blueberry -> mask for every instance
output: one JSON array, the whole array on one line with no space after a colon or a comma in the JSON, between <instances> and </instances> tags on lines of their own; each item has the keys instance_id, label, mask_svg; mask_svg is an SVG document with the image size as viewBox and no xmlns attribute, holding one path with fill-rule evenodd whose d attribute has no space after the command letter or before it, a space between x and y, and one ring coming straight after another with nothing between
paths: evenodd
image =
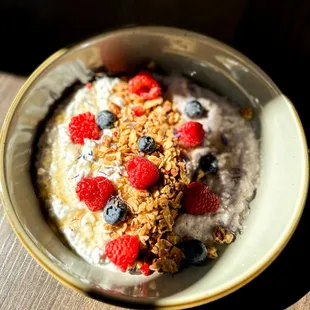
<instances>
[{"instance_id":1,"label":"blueberry","mask_svg":"<svg viewBox=\"0 0 310 310\"><path fill-rule=\"evenodd\" d=\"M135 267L131 268L129 268L126 270L130 273L128 274L135 275L141 275L142 274L140 270Z\"/></svg>"},{"instance_id":2,"label":"blueberry","mask_svg":"<svg viewBox=\"0 0 310 310\"><path fill-rule=\"evenodd\" d=\"M186 240L180 243L178 247L184 252L184 263L187 265L200 265L204 262L207 257L207 249L204 244L200 241L196 239L192 239L194 240Z\"/></svg>"},{"instance_id":3,"label":"blueberry","mask_svg":"<svg viewBox=\"0 0 310 310\"><path fill-rule=\"evenodd\" d=\"M105 220L107 223L112 225L117 224L124 220L126 218L128 209L127 204L116 197L111 197L108 201L105 207L103 212L103 216Z\"/></svg>"},{"instance_id":4,"label":"blueberry","mask_svg":"<svg viewBox=\"0 0 310 310\"><path fill-rule=\"evenodd\" d=\"M191 118L197 118L202 117L204 113L204 109L200 103L199 101L195 100L190 100L192 101L188 101L185 105L185 107L184 111L187 116Z\"/></svg>"},{"instance_id":5,"label":"blueberry","mask_svg":"<svg viewBox=\"0 0 310 310\"><path fill-rule=\"evenodd\" d=\"M205 172L207 172L211 174L215 174L217 172L218 168L218 162L216 158L216 157L211 154L208 154L200 158L199 163L199 167Z\"/></svg>"},{"instance_id":6,"label":"blueberry","mask_svg":"<svg viewBox=\"0 0 310 310\"><path fill-rule=\"evenodd\" d=\"M96 123L100 129L114 128L114 124L117 119L115 115L111 112L107 110L104 110L97 114L97 116Z\"/></svg>"},{"instance_id":7,"label":"blueberry","mask_svg":"<svg viewBox=\"0 0 310 310\"><path fill-rule=\"evenodd\" d=\"M138 143L139 150L143 152L144 153L150 154L155 151L156 147L156 143L154 139L152 137L148 136L143 136L139 138Z\"/></svg>"}]
</instances>

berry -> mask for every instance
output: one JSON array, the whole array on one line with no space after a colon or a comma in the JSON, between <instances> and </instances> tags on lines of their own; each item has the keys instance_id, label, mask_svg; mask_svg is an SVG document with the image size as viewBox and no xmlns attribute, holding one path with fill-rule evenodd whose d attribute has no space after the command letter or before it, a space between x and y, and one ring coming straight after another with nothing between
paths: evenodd
<instances>
[{"instance_id":1,"label":"berry","mask_svg":"<svg viewBox=\"0 0 310 310\"><path fill-rule=\"evenodd\" d=\"M185 148L195 147L200 145L203 141L205 134L202 124L193 121L189 121L181 125L178 130L179 142L180 145Z\"/></svg>"},{"instance_id":2,"label":"berry","mask_svg":"<svg viewBox=\"0 0 310 310\"><path fill-rule=\"evenodd\" d=\"M88 112L72 117L72 118L69 124L69 131L70 137L72 142L78 144L84 144L84 139L92 139L96 140L100 138L100 130L96 124L94 115Z\"/></svg>"},{"instance_id":3,"label":"berry","mask_svg":"<svg viewBox=\"0 0 310 310\"><path fill-rule=\"evenodd\" d=\"M207 154L199 159L199 167L205 172L207 172L211 174L215 174L217 172L218 168L218 162L216 158L216 157L211 154Z\"/></svg>"},{"instance_id":4,"label":"berry","mask_svg":"<svg viewBox=\"0 0 310 310\"><path fill-rule=\"evenodd\" d=\"M137 266L136 266L132 268L130 267L127 269L128 273L132 275L140 275L141 274L137 268Z\"/></svg>"},{"instance_id":5,"label":"berry","mask_svg":"<svg viewBox=\"0 0 310 310\"><path fill-rule=\"evenodd\" d=\"M105 247L105 254L108 259L115 265L120 268L120 270L124 272L127 270L128 266L133 265L138 255L139 251L139 240L137 236L125 235L108 242Z\"/></svg>"},{"instance_id":6,"label":"berry","mask_svg":"<svg viewBox=\"0 0 310 310\"><path fill-rule=\"evenodd\" d=\"M127 215L128 208L127 204L116 197L111 197L108 201L105 207L103 212L103 216L105 220L108 224L114 225L119 223L125 219Z\"/></svg>"},{"instance_id":7,"label":"berry","mask_svg":"<svg viewBox=\"0 0 310 310\"><path fill-rule=\"evenodd\" d=\"M152 137L148 136L143 136L139 138L138 143L139 150L143 152L144 153L150 154L155 151L156 147L156 143L154 139Z\"/></svg>"},{"instance_id":8,"label":"berry","mask_svg":"<svg viewBox=\"0 0 310 310\"><path fill-rule=\"evenodd\" d=\"M204 113L204 109L200 103L199 101L195 100L190 100L192 101L188 101L185 105L184 111L187 116L191 118L197 118L202 117Z\"/></svg>"},{"instance_id":9,"label":"berry","mask_svg":"<svg viewBox=\"0 0 310 310\"><path fill-rule=\"evenodd\" d=\"M144 114L144 107L141 105L136 105L132 108L134 115L139 116L145 115Z\"/></svg>"},{"instance_id":10,"label":"berry","mask_svg":"<svg viewBox=\"0 0 310 310\"><path fill-rule=\"evenodd\" d=\"M221 141L223 144L223 145L227 146L229 144L229 140L228 139L225 135L221 135Z\"/></svg>"},{"instance_id":11,"label":"berry","mask_svg":"<svg viewBox=\"0 0 310 310\"><path fill-rule=\"evenodd\" d=\"M183 251L184 255L184 263L187 265L200 265L206 260L207 256L207 249L205 245L200 241L196 239L192 239L194 240L185 240L178 245L179 248Z\"/></svg>"},{"instance_id":12,"label":"berry","mask_svg":"<svg viewBox=\"0 0 310 310\"><path fill-rule=\"evenodd\" d=\"M136 76L129 80L128 86L128 90L130 94L136 94L143 98L145 100L151 100L156 98L160 95L161 91L161 89L158 83L152 76L148 71L140 71Z\"/></svg>"},{"instance_id":13,"label":"berry","mask_svg":"<svg viewBox=\"0 0 310 310\"><path fill-rule=\"evenodd\" d=\"M218 210L220 206L220 198L215 194L205 185L201 183L197 182L191 182L187 187L185 191L184 208L187 213L195 215L201 215L210 212L214 212Z\"/></svg>"},{"instance_id":14,"label":"berry","mask_svg":"<svg viewBox=\"0 0 310 310\"><path fill-rule=\"evenodd\" d=\"M97 116L96 122L99 127L99 128L103 129L112 128L114 127L114 124L117 119L115 115L111 112L107 110L102 110L104 111L99 112Z\"/></svg>"},{"instance_id":15,"label":"berry","mask_svg":"<svg viewBox=\"0 0 310 310\"><path fill-rule=\"evenodd\" d=\"M144 263L141 267L140 269L145 276L148 276L150 272L150 265L146 263Z\"/></svg>"},{"instance_id":16,"label":"berry","mask_svg":"<svg viewBox=\"0 0 310 310\"><path fill-rule=\"evenodd\" d=\"M159 172L157 167L151 162L145 158L141 157L136 157L129 160L129 161L126 166L126 170L128 175L129 183L135 188L140 190L145 189L150 186L156 183L159 179Z\"/></svg>"},{"instance_id":17,"label":"berry","mask_svg":"<svg viewBox=\"0 0 310 310\"><path fill-rule=\"evenodd\" d=\"M85 177L77 184L76 188L76 192L80 201L84 201L89 210L94 212L95 211L103 209L111 196L115 193L115 189L111 181L103 177Z\"/></svg>"},{"instance_id":18,"label":"berry","mask_svg":"<svg viewBox=\"0 0 310 310\"><path fill-rule=\"evenodd\" d=\"M87 89L91 89L93 86L91 82L88 82L86 85L86 87Z\"/></svg>"}]
</instances>

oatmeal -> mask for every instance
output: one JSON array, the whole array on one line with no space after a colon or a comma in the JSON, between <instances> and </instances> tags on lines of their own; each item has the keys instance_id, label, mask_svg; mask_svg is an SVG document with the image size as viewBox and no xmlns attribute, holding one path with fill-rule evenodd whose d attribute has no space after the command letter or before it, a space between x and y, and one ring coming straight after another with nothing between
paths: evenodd
<instances>
[{"instance_id":1,"label":"oatmeal","mask_svg":"<svg viewBox=\"0 0 310 310\"><path fill-rule=\"evenodd\" d=\"M242 229L242 222L248 211L248 205L256 190L259 178L259 157L258 142L250 125L251 110L241 111L221 98L181 77L160 77L157 81L149 72L143 71L134 77L114 78L101 74L92 82L80 88L69 98L57 107L40 138L36 164L38 190L50 216L75 252L91 264L106 268L148 275L154 271L175 273L184 265L200 265L207 259L216 259L218 243L230 244L234 239L237 231Z\"/></svg>"}]
</instances>

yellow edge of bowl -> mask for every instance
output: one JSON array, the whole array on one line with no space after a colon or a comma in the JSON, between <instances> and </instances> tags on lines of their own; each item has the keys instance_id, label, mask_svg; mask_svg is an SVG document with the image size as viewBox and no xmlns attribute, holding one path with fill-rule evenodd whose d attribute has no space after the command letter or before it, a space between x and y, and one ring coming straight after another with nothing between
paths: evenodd
<instances>
[{"instance_id":1,"label":"yellow edge of bowl","mask_svg":"<svg viewBox=\"0 0 310 310\"><path fill-rule=\"evenodd\" d=\"M307 196L309 180L309 166L307 142L301 121L296 110L291 102L287 98L287 101L291 107L297 122L299 131L304 149L304 155L306 162L306 169L304 177L304 185L302 189L302 197L300 203L300 207L292 225L284 237L281 243L276 250L249 275L229 286L222 291L213 295L197 300L180 304L165 305L155 301L151 303L153 308L160 309L183 309L197 306L214 301L227 295L235 291L248 283L255 278L267 268L277 257L280 254L291 238L300 220L305 204ZM56 268L60 273L55 272L51 267L40 258L44 256L47 261L49 260L37 247L23 229L16 215L11 212L12 207L5 185L5 180L3 162L0 165L0 180L3 186L1 196L4 210L12 228L20 241L33 258L48 272L61 283L89 297L89 294L81 286L73 284L74 280L65 279L65 275L70 275L56 265ZM4 154L4 150L7 131L15 110L20 100L39 75L47 68L68 51L67 49L61 49L53 54L38 67L31 75L24 84L14 99L5 118L0 135L0 159ZM269 79L264 72L252 66L252 69L258 73L262 78L267 79L267 83L272 87ZM250 64L254 64L246 57L237 51L237 56L247 60ZM117 300L111 297L110 302L117 305ZM99 39L103 35L99 35L89 40ZM213 42L217 43L221 46L223 44L211 38ZM229 46L229 51L234 51ZM121 306L127 303L123 301Z\"/></svg>"}]
</instances>

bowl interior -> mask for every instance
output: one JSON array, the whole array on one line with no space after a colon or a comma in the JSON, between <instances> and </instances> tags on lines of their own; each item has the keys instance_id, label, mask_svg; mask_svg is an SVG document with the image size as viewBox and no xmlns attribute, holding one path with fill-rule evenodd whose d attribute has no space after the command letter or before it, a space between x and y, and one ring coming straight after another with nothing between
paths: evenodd
<instances>
[{"instance_id":1,"label":"bowl interior","mask_svg":"<svg viewBox=\"0 0 310 310\"><path fill-rule=\"evenodd\" d=\"M119 301L183 307L194 301L205 302L223 295L247 282L271 262L287 242L298 220L306 194L308 172L306 147L301 125L298 116L290 103L264 74L248 60L233 50L209 38L181 30L152 27L121 30L94 38L54 57L43 66L28 83L30 87L23 91L18 103L13 106L4 125L0 154L4 172L1 180L4 199L8 215L17 233L37 259L57 277L77 288L81 289L93 296L112 302ZM251 213L246 221L246 228L243 234L238 237L236 242L228 247L217 261L205 267L193 267L173 276L167 275L154 275L150 277L133 276L97 268L88 264L63 245L47 224L41 212L31 179L30 168L31 154L38 124L44 119L51 105L60 98L64 90L77 81L85 83L92 77L93 70L103 66L110 71L128 71L147 59L153 59L168 72L177 71L187 75L227 97L235 104L242 106L252 106L256 112L253 125L260 140L261 158L261 180L255 200L251 204Z\"/></svg>"}]
</instances>

